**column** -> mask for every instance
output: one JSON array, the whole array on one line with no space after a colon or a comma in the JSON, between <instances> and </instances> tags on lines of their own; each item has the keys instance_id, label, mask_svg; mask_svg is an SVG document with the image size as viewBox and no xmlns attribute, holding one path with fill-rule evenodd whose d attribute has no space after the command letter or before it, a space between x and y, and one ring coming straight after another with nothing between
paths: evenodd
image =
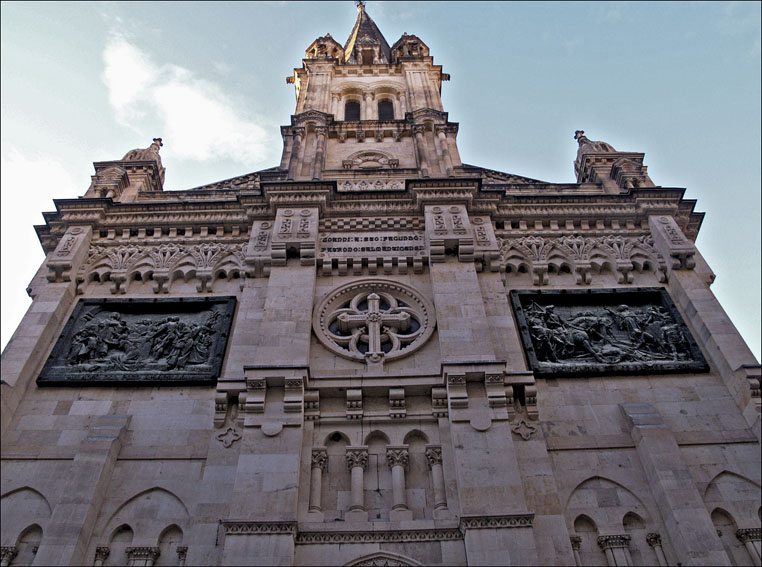
<instances>
[{"instance_id":1,"label":"column","mask_svg":"<svg viewBox=\"0 0 762 567\"><path fill-rule=\"evenodd\" d=\"M406 93L402 91L399 95L400 101L400 119L404 119L405 115L408 111L408 107Z\"/></svg>"},{"instance_id":2,"label":"column","mask_svg":"<svg viewBox=\"0 0 762 567\"><path fill-rule=\"evenodd\" d=\"M416 145L422 177L429 177L429 168L425 150L424 129L424 125L414 125L413 130L415 137Z\"/></svg>"},{"instance_id":3,"label":"column","mask_svg":"<svg viewBox=\"0 0 762 567\"><path fill-rule=\"evenodd\" d=\"M334 116L334 120L339 120L339 111L340 95L336 93L332 94L332 101L331 112Z\"/></svg>"},{"instance_id":4,"label":"column","mask_svg":"<svg viewBox=\"0 0 762 567\"><path fill-rule=\"evenodd\" d=\"M16 546L2 546L0 549L0 567L8 567L16 556L18 552Z\"/></svg>"},{"instance_id":5,"label":"column","mask_svg":"<svg viewBox=\"0 0 762 567\"><path fill-rule=\"evenodd\" d=\"M449 177L453 176L453 166L449 150L446 131L446 125L437 125L435 128L439 142L445 165L446 175Z\"/></svg>"},{"instance_id":6,"label":"column","mask_svg":"<svg viewBox=\"0 0 762 567\"><path fill-rule=\"evenodd\" d=\"M312 449L311 464L311 482L310 487L309 512L321 512L322 474L326 467L327 461L327 450L324 448Z\"/></svg>"},{"instance_id":7,"label":"column","mask_svg":"<svg viewBox=\"0 0 762 567\"><path fill-rule=\"evenodd\" d=\"M388 446L386 455L387 463L391 470L392 474L393 501L392 510L408 510L406 502L405 471L409 462L409 457L408 446L405 445L401 446Z\"/></svg>"},{"instance_id":8,"label":"column","mask_svg":"<svg viewBox=\"0 0 762 567\"><path fill-rule=\"evenodd\" d=\"M394 116L396 120L400 120L404 118L404 115L402 114L400 102L400 95L398 92L397 95L393 97Z\"/></svg>"},{"instance_id":9,"label":"column","mask_svg":"<svg viewBox=\"0 0 762 567\"><path fill-rule=\"evenodd\" d=\"M628 535L611 535L607 536L600 536L598 539L598 544L605 554L609 567L628 566L632 566L632 561L629 552L629 543L632 537Z\"/></svg>"},{"instance_id":10,"label":"column","mask_svg":"<svg viewBox=\"0 0 762 567\"><path fill-rule=\"evenodd\" d=\"M746 528L736 530L736 536L744 545L754 565L760 565L761 558L760 553L760 542L762 534L762 528Z\"/></svg>"},{"instance_id":11,"label":"column","mask_svg":"<svg viewBox=\"0 0 762 567\"><path fill-rule=\"evenodd\" d=\"M294 128L292 135L292 146L288 169L288 180L293 180L297 174L297 169L299 160L299 156L302 138L304 137L304 128Z\"/></svg>"},{"instance_id":12,"label":"column","mask_svg":"<svg viewBox=\"0 0 762 567\"><path fill-rule=\"evenodd\" d=\"M582 562L580 557L581 537L579 536L571 536L570 539L575 561L575 563L578 567L582 567Z\"/></svg>"},{"instance_id":13,"label":"column","mask_svg":"<svg viewBox=\"0 0 762 567\"><path fill-rule=\"evenodd\" d=\"M364 92L364 107L362 110L362 116L364 120L373 120L374 115L372 103L373 101L373 95L370 91Z\"/></svg>"},{"instance_id":14,"label":"column","mask_svg":"<svg viewBox=\"0 0 762 567\"><path fill-rule=\"evenodd\" d=\"M356 515L364 515L367 520L367 514L364 507L364 472L368 464L368 451L365 445L360 447L346 447L346 453L347 465L351 474L351 503L348 514L359 513Z\"/></svg>"},{"instance_id":15,"label":"column","mask_svg":"<svg viewBox=\"0 0 762 567\"><path fill-rule=\"evenodd\" d=\"M447 505L442 462L442 451L441 446L427 445L425 450L428 466L432 474L432 481L434 493L434 510L440 510L447 509Z\"/></svg>"},{"instance_id":16,"label":"column","mask_svg":"<svg viewBox=\"0 0 762 567\"><path fill-rule=\"evenodd\" d=\"M313 165L313 172L312 176L313 180L318 180L322 177L323 159L325 147L325 143L327 131L327 127L316 127L315 131L317 138L317 145Z\"/></svg>"},{"instance_id":17,"label":"column","mask_svg":"<svg viewBox=\"0 0 762 567\"><path fill-rule=\"evenodd\" d=\"M661 539L660 535L657 533L648 533L646 539L649 546L652 547L656 555L658 563L660 567L666 567L668 564L662 548Z\"/></svg>"},{"instance_id":18,"label":"column","mask_svg":"<svg viewBox=\"0 0 762 567\"><path fill-rule=\"evenodd\" d=\"M98 567L102 566L110 554L110 547L96 547L94 563L93 564L94 567Z\"/></svg>"}]
</instances>

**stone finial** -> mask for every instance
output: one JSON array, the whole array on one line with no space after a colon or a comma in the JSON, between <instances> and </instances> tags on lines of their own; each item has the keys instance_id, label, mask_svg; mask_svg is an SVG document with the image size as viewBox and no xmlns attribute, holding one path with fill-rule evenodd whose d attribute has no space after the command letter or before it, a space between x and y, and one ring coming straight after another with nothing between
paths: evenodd
<instances>
[{"instance_id":1,"label":"stone finial","mask_svg":"<svg viewBox=\"0 0 762 567\"><path fill-rule=\"evenodd\" d=\"M584 130L576 130L574 134L574 139L578 141L578 143L580 146L585 143L588 139L584 134Z\"/></svg>"},{"instance_id":2,"label":"stone finial","mask_svg":"<svg viewBox=\"0 0 762 567\"><path fill-rule=\"evenodd\" d=\"M159 155L160 148L163 146L162 138L158 137L152 139L152 142L148 148L141 149L141 148L134 149L126 153L122 161L132 161L151 160L155 160L161 163L161 159Z\"/></svg>"}]
</instances>

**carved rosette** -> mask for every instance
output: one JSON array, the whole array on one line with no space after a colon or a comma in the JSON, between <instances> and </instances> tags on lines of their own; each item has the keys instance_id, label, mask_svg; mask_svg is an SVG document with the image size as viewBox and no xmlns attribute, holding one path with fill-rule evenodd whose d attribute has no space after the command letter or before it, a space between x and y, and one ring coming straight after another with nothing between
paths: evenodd
<instances>
[{"instance_id":1,"label":"carved rosette","mask_svg":"<svg viewBox=\"0 0 762 567\"><path fill-rule=\"evenodd\" d=\"M311 468L315 469L316 467L322 471L326 471L327 460L328 458L326 449L313 449L311 456Z\"/></svg>"},{"instance_id":2,"label":"carved rosette","mask_svg":"<svg viewBox=\"0 0 762 567\"><path fill-rule=\"evenodd\" d=\"M346 454L347 467L350 470L356 467L360 467L364 470L367 469L368 463L368 453L367 449L347 449Z\"/></svg>"},{"instance_id":3,"label":"carved rosette","mask_svg":"<svg viewBox=\"0 0 762 567\"><path fill-rule=\"evenodd\" d=\"M406 469L409 463L409 453L407 449L403 448L388 448L387 450L386 457L389 468L392 468L396 466L400 466Z\"/></svg>"},{"instance_id":4,"label":"carved rosette","mask_svg":"<svg viewBox=\"0 0 762 567\"><path fill-rule=\"evenodd\" d=\"M442 452L441 447L426 447L425 454L429 469L436 465L442 465Z\"/></svg>"},{"instance_id":5,"label":"carved rosette","mask_svg":"<svg viewBox=\"0 0 762 567\"><path fill-rule=\"evenodd\" d=\"M609 535L607 536L599 536L597 540L599 547L603 550L614 548L628 548L632 536L626 535Z\"/></svg>"},{"instance_id":6,"label":"carved rosette","mask_svg":"<svg viewBox=\"0 0 762 567\"><path fill-rule=\"evenodd\" d=\"M412 288L392 281L369 279L354 282L340 287L327 295L316 307L313 318L313 328L319 340L332 352L350 360L364 360L374 363L400 358L411 354L422 346L432 335L435 326L434 307L424 296Z\"/></svg>"}]
</instances>

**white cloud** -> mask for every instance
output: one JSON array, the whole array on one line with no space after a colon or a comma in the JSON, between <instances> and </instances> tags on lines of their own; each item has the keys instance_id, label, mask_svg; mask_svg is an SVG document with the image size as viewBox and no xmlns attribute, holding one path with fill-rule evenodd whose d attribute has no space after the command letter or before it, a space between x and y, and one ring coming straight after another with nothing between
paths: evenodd
<instances>
[{"instance_id":1,"label":"white cloud","mask_svg":"<svg viewBox=\"0 0 762 567\"><path fill-rule=\"evenodd\" d=\"M267 137L265 129L229 98L217 84L199 77L186 68L166 63L158 64L145 52L118 33L113 33L103 53L105 68L103 79L109 91L109 101L116 112L116 118L120 123L137 131L147 137L162 136L165 142L164 156L202 161L216 159L228 159L242 163L249 164L264 157Z\"/></svg>"},{"instance_id":2,"label":"white cloud","mask_svg":"<svg viewBox=\"0 0 762 567\"><path fill-rule=\"evenodd\" d=\"M44 255L31 225L44 223L41 210L53 210L52 198L69 196L84 192L83 188L74 182L74 178L64 165L49 156L40 154L25 154L11 146L3 149L0 165L0 184L2 188L0 212L0 250L3 268L0 272L0 288L2 308L2 322L0 326L0 344L4 347L22 318L31 301L25 292L25 287L29 283L44 259Z\"/></svg>"}]
</instances>

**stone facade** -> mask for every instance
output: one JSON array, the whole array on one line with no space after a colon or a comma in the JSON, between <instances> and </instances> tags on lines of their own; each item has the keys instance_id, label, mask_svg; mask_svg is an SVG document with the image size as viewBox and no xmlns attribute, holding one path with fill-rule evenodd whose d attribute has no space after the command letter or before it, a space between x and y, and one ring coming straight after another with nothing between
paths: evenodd
<instances>
[{"instance_id":1,"label":"stone facade","mask_svg":"<svg viewBox=\"0 0 762 567\"><path fill-rule=\"evenodd\" d=\"M47 259L28 288L34 301L2 356L2 565L760 565L760 367L709 289L714 275L693 245L703 217L679 189L657 187L646 172L643 153L621 152L578 131L577 184L550 183L462 164L456 144L458 128L441 106L440 83L449 79L420 38L405 34L390 47L360 2L357 21L344 47L327 34L309 45L302 66L287 80L296 87L296 112L282 129L283 153L279 166L186 191L164 192L159 138L119 160L98 163L85 198L60 200L37 229ZM195 304L206 297L233 306L229 322Z\"/></svg>"}]
</instances>

